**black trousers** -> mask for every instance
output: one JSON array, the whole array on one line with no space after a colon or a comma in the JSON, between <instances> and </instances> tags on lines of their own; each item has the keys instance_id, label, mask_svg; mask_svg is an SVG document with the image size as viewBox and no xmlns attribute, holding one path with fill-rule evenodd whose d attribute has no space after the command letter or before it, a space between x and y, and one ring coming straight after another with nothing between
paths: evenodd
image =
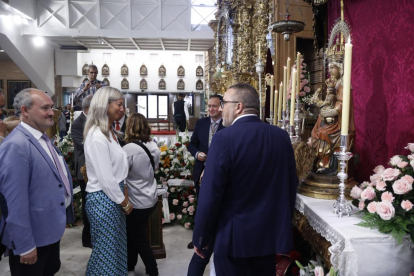
<instances>
[{"instance_id":1,"label":"black trousers","mask_svg":"<svg viewBox=\"0 0 414 276\"><path fill-rule=\"evenodd\" d=\"M13 276L51 276L56 274L59 270L61 265L60 256L60 241L56 242L56 243L41 247L37 247L37 255L38 259L36 263L32 265L24 264L20 264L20 255L14 255L12 250L9 250L9 262L11 274Z\"/></svg>"},{"instance_id":2,"label":"black trousers","mask_svg":"<svg viewBox=\"0 0 414 276\"><path fill-rule=\"evenodd\" d=\"M127 234L128 263L128 271L133 271L138 261L138 254L140 255L143 262L146 268L146 273L150 276L158 276L158 271L157 264L148 238L147 229L148 220L150 216L156 208L157 204L156 203L153 207L145 209L134 209L130 214L126 216Z\"/></svg>"},{"instance_id":3,"label":"black trousers","mask_svg":"<svg viewBox=\"0 0 414 276\"><path fill-rule=\"evenodd\" d=\"M91 244L90 224L86 213L86 193L87 195L86 188L86 183L83 181L85 180L77 180L77 182L81 189L82 201L82 217L84 225L84 227L82 233L82 243L85 244Z\"/></svg>"},{"instance_id":4,"label":"black trousers","mask_svg":"<svg viewBox=\"0 0 414 276\"><path fill-rule=\"evenodd\" d=\"M211 256L214 250L214 240L213 238L209 244L207 249L203 249L203 252L205 257L203 258L202 258L195 253L194 253L189 265L188 269L187 276L203 276L205 271L206 266L209 264Z\"/></svg>"},{"instance_id":5,"label":"black trousers","mask_svg":"<svg viewBox=\"0 0 414 276\"><path fill-rule=\"evenodd\" d=\"M214 256L214 263L216 274L218 276L258 276L256 275L265 276L272 276L276 275L276 268L275 253L270 255L262 256L258 257L242 258L237 258L225 256Z\"/></svg>"},{"instance_id":6,"label":"black trousers","mask_svg":"<svg viewBox=\"0 0 414 276\"><path fill-rule=\"evenodd\" d=\"M180 132L184 132L186 128L186 119L185 115L183 116L174 116L176 124L177 124L177 128L178 128Z\"/></svg>"}]
</instances>

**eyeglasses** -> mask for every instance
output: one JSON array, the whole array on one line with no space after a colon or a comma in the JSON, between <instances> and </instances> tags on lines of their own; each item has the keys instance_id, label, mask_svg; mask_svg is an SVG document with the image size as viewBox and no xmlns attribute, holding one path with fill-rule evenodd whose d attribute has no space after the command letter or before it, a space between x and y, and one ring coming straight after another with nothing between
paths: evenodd
<instances>
[{"instance_id":1,"label":"eyeglasses","mask_svg":"<svg viewBox=\"0 0 414 276\"><path fill-rule=\"evenodd\" d=\"M227 103L239 103L239 101L228 101L220 100L220 104L222 109L224 108L224 104Z\"/></svg>"},{"instance_id":2,"label":"eyeglasses","mask_svg":"<svg viewBox=\"0 0 414 276\"><path fill-rule=\"evenodd\" d=\"M98 74L98 72L96 71L91 71L93 72L89 72L89 74Z\"/></svg>"}]
</instances>

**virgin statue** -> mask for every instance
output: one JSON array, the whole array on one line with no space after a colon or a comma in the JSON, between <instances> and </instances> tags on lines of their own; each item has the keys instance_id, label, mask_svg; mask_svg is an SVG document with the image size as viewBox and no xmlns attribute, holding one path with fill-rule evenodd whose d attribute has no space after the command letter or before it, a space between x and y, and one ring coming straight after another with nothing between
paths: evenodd
<instances>
[{"instance_id":1,"label":"virgin statue","mask_svg":"<svg viewBox=\"0 0 414 276\"><path fill-rule=\"evenodd\" d=\"M316 157L314 167L317 173L333 175L338 173L338 161L334 154L336 152L340 150L342 110L343 88L343 71L342 56L338 61L338 56L336 56L336 60L331 60L328 66L330 78L325 81L326 89L326 97L324 101L321 100L320 95L320 89L317 90L315 94L320 100L316 103L320 110L319 116L311 134L311 147L316 151ZM351 97L349 134L353 134L355 131L353 117L352 95Z\"/></svg>"}]
</instances>

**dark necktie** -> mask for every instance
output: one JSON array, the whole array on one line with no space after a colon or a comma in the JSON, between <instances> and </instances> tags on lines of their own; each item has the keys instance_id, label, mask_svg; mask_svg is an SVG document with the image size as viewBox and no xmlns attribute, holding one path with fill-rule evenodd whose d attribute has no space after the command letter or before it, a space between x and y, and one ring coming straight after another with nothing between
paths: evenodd
<instances>
[{"instance_id":1,"label":"dark necktie","mask_svg":"<svg viewBox=\"0 0 414 276\"><path fill-rule=\"evenodd\" d=\"M116 123L116 131L120 131L120 124L117 120Z\"/></svg>"},{"instance_id":2,"label":"dark necktie","mask_svg":"<svg viewBox=\"0 0 414 276\"><path fill-rule=\"evenodd\" d=\"M60 162L55 149L52 145L50 140L48 136L44 133L41 137L45 140L48 147L50 151L55 164L58 170L60 176L63 182L65 187L66 195L70 195L69 190L69 183L68 179L65 175L63 171L63 169Z\"/></svg>"}]
</instances>

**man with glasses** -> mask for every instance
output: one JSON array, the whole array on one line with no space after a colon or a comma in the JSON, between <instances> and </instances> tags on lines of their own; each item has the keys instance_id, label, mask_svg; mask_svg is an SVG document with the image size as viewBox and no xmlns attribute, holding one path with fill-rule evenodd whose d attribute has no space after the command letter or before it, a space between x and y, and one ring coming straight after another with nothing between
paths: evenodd
<instances>
[{"instance_id":1,"label":"man with glasses","mask_svg":"<svg viewBox=\"0 0 414 276\"><path fill-rule=\"evenodd\" d=\"M204 169L210 144L215 133L223 129L222 118L222 113L220 109L220 101L223 99L221 95L211 95L208 101L208 107L209 117L198 120L191 138L189 146L189 150L196 160L193 171L194 182L197 195L198 198L200 191L200 177ZM189 266L188 275L193 276L203 275L206 266L208 265L210 257L212 253L212 247L210 249L204 258L200 258L197 254L194 254ZM188 246L189 250L193 248L193 244L191 241Z\"/></svg>"},{"instance_id":2,"label":"man with glasses","mask_svg":"<svg viewBox=\"0 0 414 276\"><path fill-rule=\"evenodd\" d=\"M276 275L275 253L288 252L292 249L292 226L291 221L295 204L298 181L292 145L287 132L261 121L259 117L259 94L250 84L237 84L230 87L225 94L221 104L223 124L226 128L216 134L210 146L200 194L198 201L193 238L195 253L204 259L213 240L214 242L214 263L217 276L239 276L256 275L265 276Z\"/></svg>"},{"instance_id":3,"label":"man with glasses","mask_svg":"<svg viewBox=\"0 0 414 276\"><path fill-rule=\"evenodd\" d=\"M88 66L88 80L85 80L80 86L74 95L76 99L85 97L89 95L94 95L98 89L104 86L106 86L106 83L99 80L97 80L98 69L97 68L94 64L92 64Z\"/></svg>"}]
</instances>

